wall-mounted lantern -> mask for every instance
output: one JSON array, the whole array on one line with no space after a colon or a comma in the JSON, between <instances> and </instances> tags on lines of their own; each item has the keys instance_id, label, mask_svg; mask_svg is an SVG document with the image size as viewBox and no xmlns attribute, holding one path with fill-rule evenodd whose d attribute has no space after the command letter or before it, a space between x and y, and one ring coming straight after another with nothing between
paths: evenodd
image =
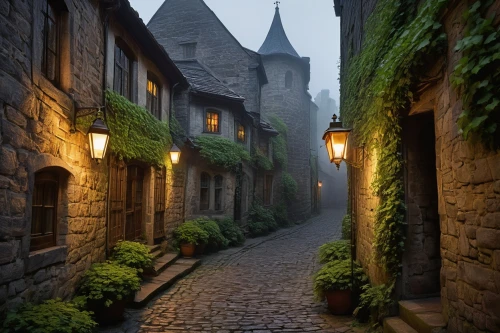
<instances>
[{"instance_id":1,"label":"wall-mounted lantern","mask_svg":"<svg viewBox=\"0 0 500 333\"><path fill-rule=\"evenodd\" d=\"M99 163L105 156L110 136L110 131L102 119L102 113L99 111L96 118L93 123L90 127L88 133L90 147L91 153L91 158L95 160Z\"/></svg>"},{"instance_id":2,"label":"wall-mounted lantern","mask_svg":"<svg viewBox=\"0 0 500 333\"><path fill-rule=\"evenodd\" d=\"M330 126L325 132L322 139L325 141L325 144L329 157L331 163L335 163L337 167L337 170L339 170L340 164L345 158L347 139L351 129L346 129L342 127L342 122L337 120L337 116L334 114L332 118L333 122L330 122Z\"/></svg>"},{"instance_id":3,"label":"wall-mounted lantern","mask_svg":"<svg viewBox=\"0 0 500 333\"><path fill-rule=\"evenodd\" d=\"M322 181L318 181L318 187L321 188L322 186Z\"/></svg>"},{"instance_id":4,"label":"wall-mounted lantern","mask_svg":"<svg viewBox=\"0 0 500 333\"><path fill-rule=\"evenodd\" d=\"M181 151L174 143L170 151L170 155L172 164L178 164L180 160Z\"/></svg>"}]
</instances>

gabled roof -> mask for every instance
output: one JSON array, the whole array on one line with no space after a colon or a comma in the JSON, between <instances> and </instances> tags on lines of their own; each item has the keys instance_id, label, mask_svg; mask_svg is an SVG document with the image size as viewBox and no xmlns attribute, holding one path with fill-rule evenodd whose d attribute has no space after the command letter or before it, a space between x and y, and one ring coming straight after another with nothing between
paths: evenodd
<instances>
[{"instance_id":1,"label":"gabled roof","mask_svg":"<svg viewBox=\"0 0 500 333\"><path fill-rule=\"evenodd\" d=\"M284 30L281 19L279 11L279 7L277 6L275 11L275 15L269 31L267 36L264 42L260 48L258 52L263 55L283 54L290 55L294 57L300 58L299 54L295 50L288 39Z\"/></svg>"},{"instance_id":2,"label":"gabled roof","mask_svg":"<svg viewBox=\"0 0 500 333\"><path fill-rule=\"evenodd\" d=\"M183 60L179 61L175 61L175 63L189 83L191 90L195 93L205 94L211 96L215 96L224 98L239 102L242 102L246 99L236 93L228 87L220 80L205 66L196 60Z\"/></svg>"}]
</instances>

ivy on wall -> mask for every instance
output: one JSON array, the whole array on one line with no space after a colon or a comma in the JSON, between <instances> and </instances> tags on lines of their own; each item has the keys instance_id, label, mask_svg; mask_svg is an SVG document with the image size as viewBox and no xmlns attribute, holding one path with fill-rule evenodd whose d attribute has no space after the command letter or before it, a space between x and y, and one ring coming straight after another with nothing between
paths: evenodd
<instances>
[{"instance_id":1,"label":"ivy on wall","mask_svg":"<svg viewBox=\"0 0 500 333\"><path fill-rule=\"evenodd\" d=\"M465 12L464 17L466 21L467 27L463 38L456 43L455 50L461 52L462 56L454 70L451 82L462 93L463 109L458 121L458 125L463 135L466 140L470 138L474 141L481 141L492 147L498 148L500 144L500 138L498 126L500 118L500 28L493 25L494 14L487 18L485 14L494 1L477 1Z\"/></svg>"},{"instance_id":2,"label":"ivy on wall","mask_svg":"<svg viewBox=\"0 0 500 333\"><path fill-rule=\"evenodd\" d=\"M287 149L287 132L288 130L286 125L278 116L274 115L270 115L269 120L274 129L278 131L279 135L271 139L272 144L273 148L273 159L285 170L287 167L288 158Z\"/></svg>"},{"instance_id":3,"label":"ivy on wall","mask_svg":"<svg viewBox=\"0 0 500 333\"><path fill-rule=\"evenodd\" d=\"M422 62L423 56L439 49L446 37L441 31L441 25L438 21L439 15L447 0L425 0L417 7L416 0L379 0L365 27L366 34L360 53L351 57L343 76L345 80L342 89L342 117L347 126L352 126L359 143L364 144L376 161L376 171L372 186L380 201L375 217L374 257L393 280L400 274L401 262L405 238L403 230L405 223L404 187L402 176L401 133L400 119L401 111L409 106L412 96L412 84L416 82L415 71Z\"/></svg>"},{"instance_id":4,"label":"ivy on wall","mask_svg":"<svg viewBox=\"0 0 500 333\"><path fill-rule=\"evenodd\" d=\"M216 136L200 136L195 139L196 144L200 147L200 155L214 165L222 167L228 170L236 171L238 164L242 161L250 161L250 155L243 146L224 137Z\"/></svg>"},{"instance_id":5,"label":"ivy on wall","mask_svg":"<svg viewBox=\"0 0 500 333\"><path fill-rule=\"evenodd\" d=\"M256 167L267 171L272 170L274 166L272 162L263 152L258 146L253 146L252 149L252 161Z\"/></svg>"}]
</instances>

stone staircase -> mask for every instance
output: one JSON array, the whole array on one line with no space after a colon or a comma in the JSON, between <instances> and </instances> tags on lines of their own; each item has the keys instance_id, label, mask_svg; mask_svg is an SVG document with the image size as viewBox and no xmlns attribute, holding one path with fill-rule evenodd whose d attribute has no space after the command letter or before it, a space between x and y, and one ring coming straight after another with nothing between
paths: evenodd
<instances>
[{"instance_id":1,"label":"stone staircase","mask_svg":"<svg viewBox=\"0 0 500 333\"><path fill-rule=\"evenodd\" d=\"M384 333L438 333L445 332L446 324L442 315L441 301L439 297L433 298L399 301L399 317L389 317L384 319L383 328L384 326Z\"/></svg>"},{"instance_id":2,"label":"stone staircase","mask_svg":"<svg viewBox=\"0 0 500 333\"><path fill-rule=\"evenodd\" d=\"M143 307L148 302L162 291L170 287L177 281L191 272L201 264L201 261L197 259L191 259L179 258L179 254L171 253L162 254L159 244L153 246L148 246L150 253L155 257L155 263L153 268L150 272L145 272L145 277L141 284L141 289L136 294L133 303L130 305L135 308Z\"/></svg>"}]
</instances>

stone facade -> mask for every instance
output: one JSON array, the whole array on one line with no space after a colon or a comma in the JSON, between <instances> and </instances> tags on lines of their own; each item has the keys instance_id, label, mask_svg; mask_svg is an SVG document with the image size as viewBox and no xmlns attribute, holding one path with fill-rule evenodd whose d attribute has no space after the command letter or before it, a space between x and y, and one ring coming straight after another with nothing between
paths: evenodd
<instances>
[{"instance_id":1,"label":"stone facade","mask_svg":"<svg viewBox=\"0 0 500 333\"><path fill-rule=\"evenodd\" d=\"M440 80L420 95L403 120L406 131L403 138L403 150L406 156L405 175L408 230L405 255L403 261L403 274L398 293L401 298L416 298L439 292L449 332L499 332L500 325L500 154L485 148L479 143L466 142L458 131L457 120L462 110L462 96L450 85L450 76L460 56L454 50L456 42L463 36L464 28L463 13L467 8L467 2L454 1L449 4L441 21L448 38L448 47L435 67L444 65ZM369 262L373 237L373 221L378 198L374 197L370 187L377 155L373 153L370 159L365 159L363 169L351 171L351 194L357 238L357 258L363 263L374 283L383 283L385 279L380 269ZM348 59L348 46L353 45L356 52L362 39L363 24L377 1L344 2L341 13L342 23L342 74ZM496 0L491 11L498 12L500 3ZM428 75L440 72L433 67Z\"/></svg>"},{"instance_id":2,"label":"stone facade","mask_svg":"<svg viewBox=\"0 0 500 333\"><path fill-rule=\"evenodd\" d=\"M105 225L105 204L107 185L107 172L105 166L91 162L87 136L80 132L72 133L74 101L78 106L99 106L102 102L102 93L103 41L102 26L96 1L64 1L63 23L71 33L61 35L62 42L67 48L61 54L60 78L56 85L43 76L41 68L41 40L31 35L41 33L40 2L1 0L0 5L2 52L0 70L0 202L0 311L26 301L36 302L43 299L54 297L66 298L74 292L75 286L81 275L93 262L104 260L106 232ZM58 175L57 224L55 246L36 251L30 251L32 220L32 208L35 174L46 169Z\"/></svg>"}]
</instances>

